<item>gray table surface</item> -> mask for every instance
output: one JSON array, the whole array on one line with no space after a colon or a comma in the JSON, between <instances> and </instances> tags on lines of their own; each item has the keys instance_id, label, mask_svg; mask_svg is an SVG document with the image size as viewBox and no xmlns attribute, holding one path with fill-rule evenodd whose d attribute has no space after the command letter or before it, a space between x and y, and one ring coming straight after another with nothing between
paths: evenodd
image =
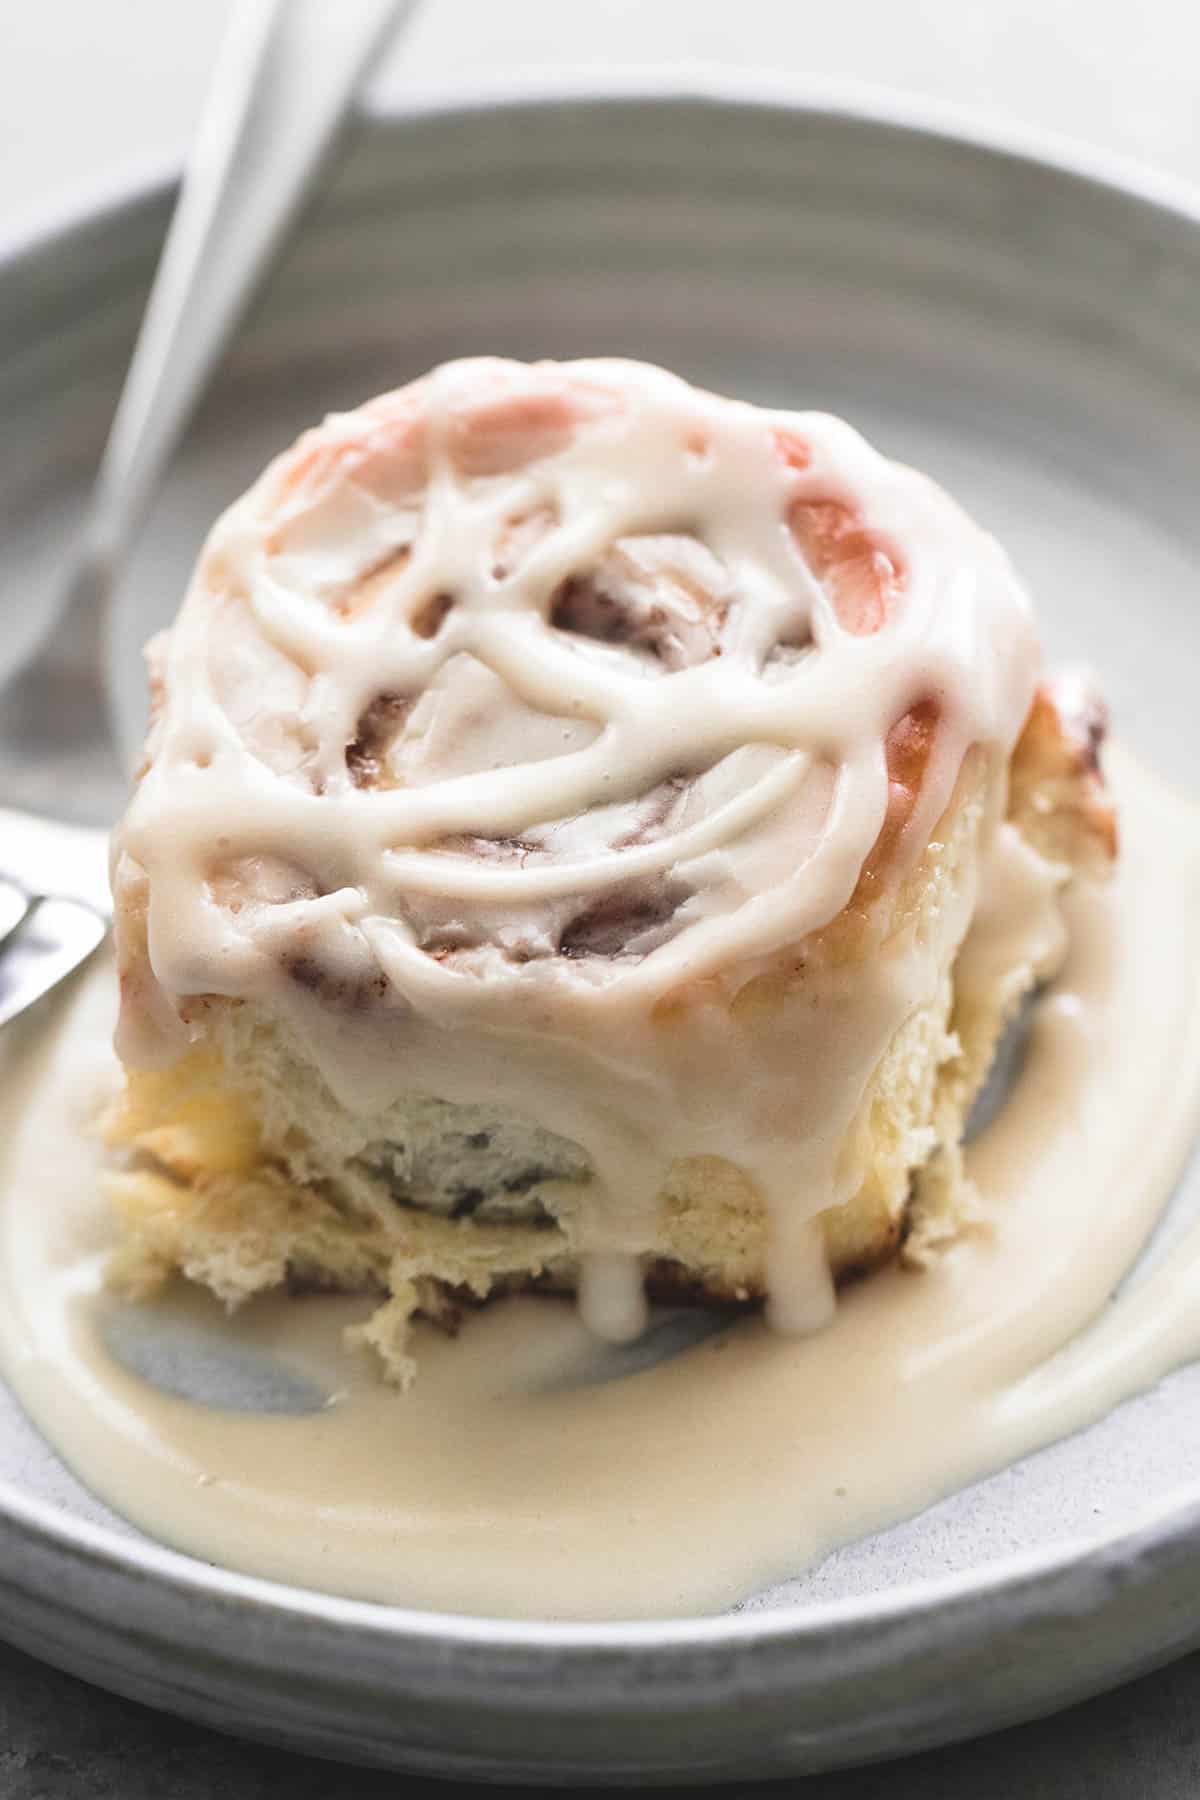
<instances>
[{"instance_id":1,"label":"gray table surface","mask_svg":"<svg viewBox=\"0 0 1200 1800\"><path fill-rule=\"evenodd\" d=\"M1200 9L1178 0L1100 0L840 0L835 8L778 0L600 0L574 7L555 0L428 0L408 43L378 74L379 92L397 97L445 80L522 69L679 65L681 59L857 80L969 107L984 115L1068 133L1200 182L1200 109L1195 98ZM37 6L0 6L0 239L135 170L179 158L192 125L229 0L38 0ZM345 1770L263 1747L240 1744L109 1696L0 1645L0 1800L253 1800L286 1792L291 1800L362 1800L446 1789L393 1775ZM899 1763L786 1784L788 1790L831 1800L958 1800L1043 1800L1169 1800L1200 1795L1200 1662L1199 1655L1057 1717Z\"/></svg>"}]
</instances>

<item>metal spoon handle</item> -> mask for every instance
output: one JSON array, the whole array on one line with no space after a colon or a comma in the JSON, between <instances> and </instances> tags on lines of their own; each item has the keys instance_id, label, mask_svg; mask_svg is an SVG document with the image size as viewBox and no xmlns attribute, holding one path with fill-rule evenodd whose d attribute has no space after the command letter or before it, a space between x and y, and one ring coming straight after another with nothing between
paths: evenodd
<instances>
[{"instance_id":1,"label":"metal spoon handle","mask_svg":"<svg viewBox=\"0 0 1200 1800\"><path fill-rule=\"evenodd\" d=\"M289 224L385 35L410 15L416 0L238 0L223 44L137 342L98 474L89 528L92 554L101 564L111 563L136 530L168 460L245 305Z\"/></svg>"},{"instance_id":2,"label":"metal spoon handle","mask_svg":"<svg viewBox=\"0 0 1200 1800\"><path fill-rule=\"evenodd\" d=\"M116 815L128 784L114 743L105 672L110 573L133 536L211 372L347 111L368 64L388 32L413 12L417 0L236 0L94 490L84 534L42 646L8 685L0 683L0 796L11 806L78 822L104 823Z\"/></svg>"}]
</instances>

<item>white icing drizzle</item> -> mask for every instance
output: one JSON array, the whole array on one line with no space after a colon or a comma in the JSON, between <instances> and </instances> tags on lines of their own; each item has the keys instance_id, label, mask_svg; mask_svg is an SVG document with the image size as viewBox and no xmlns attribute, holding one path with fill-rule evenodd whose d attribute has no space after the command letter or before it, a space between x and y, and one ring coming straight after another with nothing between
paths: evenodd
<instances>
[{"instance_id":1,"label":"white icing drizzle","mask_svg":"<svg viewBox=\"0 0 1200 1800\"><path fill-rule=\"evenodd\" d=\"M648 1312L640 1264L635 1256L593 1251L581 1259L578 1298L579 1313L583 1322L596 1337L615 1343L632 1341L640 1336L646 1325Z\"/></svg>"},{"instance_id":2,"label":"white icing drizzle","mask_svg":"<svg viewBox=\"0 0 1200 1800\"><path fill-rule=\"evenodd\" d=\"M929 995L936 971L918 946L820 983L839 1013L784 999L773 1022L739 1025L729 1002L756 973L790 967L852 897L889 808L888 734L915 708L931 709L937 727L906 827L883 873L893 881L923 847L974 744L988 752L993 806L1033 691L1038 659L1026 600L1001 550L929 481L881 457L847 426L824 415L760 411L627 361L525 366L486 359L457 363L307 434L216 524L165 650L163 706L149 738L147 768L114 846L114 875L122 906L147 885L150 981L130 982L120 1033L128 1061L172 1052L174 1016L201 993L258 1000L290 1020L343 1104L372 1110L412 1087L458 1101L500 1100L584 1146L608 1201L592 1252L638 1255L666 1168L677 1155L721 1153L745 1168L767 1199L781 1251L772 1261L776 1316L808 1319L828 1310L805 1222L852 1191L853 1170L833 1171L867 1078L897 1026Z\"/></svg>"}]
</instances>

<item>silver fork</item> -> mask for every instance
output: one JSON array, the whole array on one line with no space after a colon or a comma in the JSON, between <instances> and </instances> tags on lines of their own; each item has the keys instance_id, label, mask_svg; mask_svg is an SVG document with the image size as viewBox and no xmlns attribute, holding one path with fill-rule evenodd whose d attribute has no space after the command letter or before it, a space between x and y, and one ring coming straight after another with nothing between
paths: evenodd
<instances>
[{"instance_id":1,"label":"silver fork","mask_svg":"<svg viewBox=\"0 0 1200 1800\"><path fill-rule=\"evenodd\" d=\"M0 808L0 853L27 874L20 880L0 873L0 1026L52 989L91 954L107 934L109 914L106 833Z\"/></svg>"},{"instance_id":2,"label":"silver fork","mask_svg":"<svg viewBox=\"0 0 1200 1800\"><path fill-rule=\"evenodd\" d=\"M113 573L136 532L191 413L256 285L328 153L366 71L384 41L416 8L410 0L238 0L222 48L93 492L77 558L39 652L0 693L0 1006L0 1027L49 991L93 951L106 933L110 907L104 870L106 829L120 809L128 784L116 748L107 684L107 617Z\"/></svg>"}]
</instances>

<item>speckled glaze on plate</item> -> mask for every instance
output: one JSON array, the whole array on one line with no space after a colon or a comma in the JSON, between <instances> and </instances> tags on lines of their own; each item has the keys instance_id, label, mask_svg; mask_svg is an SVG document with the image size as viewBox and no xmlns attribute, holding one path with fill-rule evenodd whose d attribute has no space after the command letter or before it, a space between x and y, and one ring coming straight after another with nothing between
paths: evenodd
<instances>
[{"instance_id":1,"label":"speckled glaze on plate","mask_svg":"<svg viewBox=\"0 0 1200 1800\"><path fill-rule=\"evenodd\" d=\"M114 678L131 741L141 728L140 641L172 613L206 522L303 423L455 354L636 354L747 397L843 411L887 449L941 477L1009 546L1036 591L1051 653L1082 649L1103 675L1126 741L1180 784L1200 793L1197 447L1200 428L1200 214L1184 193L1062 147L997 141L957 122L842 93L715 83L668 91L659 81L588 93L478 93L363 122L236 344L129 567L114 640ZM1200 1642L1200 1369L1187 1369L1101 1423L720 1618L621 1626L515 1624L372 1607L235 1576L154 1546L87 1496L0 1391L0 1632L50 1661L138 1698L226 1728L351 1760L495 1780L664 1782L777 1775L899 1753L1051 1710ZM0 256L0 531L4 547L0 663L36 634L117 386L171 199L165 179L93 205ZM1197 1178L1184 1185L1148 1256L1161 1255L1200 1194Z\"/></svg>"}]
</instances>

